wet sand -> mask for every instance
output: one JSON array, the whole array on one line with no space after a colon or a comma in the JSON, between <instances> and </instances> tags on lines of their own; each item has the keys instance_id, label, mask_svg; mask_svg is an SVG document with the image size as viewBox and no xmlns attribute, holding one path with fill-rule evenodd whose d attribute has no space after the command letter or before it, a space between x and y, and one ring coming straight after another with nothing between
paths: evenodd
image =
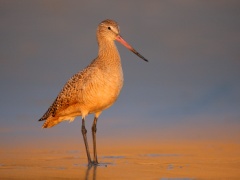
<instances>
[{"instance_id":1,"label":"wet sand","mask_svg":"<svg viewBox=\"0 0 240 180\"><path fill-rule=\"evenodd\" d=\"M0 149L0 179L90 179L147 179L170 180L212 179L240 179L240 145L236 143L220 142L173 142L158 144L154 143L145 145L133 142L126 145L120 144L110 147L111 143L107 145L99 147L98 152L99 160L101 164L97 167L88 168L86 163L85 150L83 146L76 148L66 145L49 148L45 147L41 149L33 149L26 147L6 149Z\"/></svg>"}]
</instances>

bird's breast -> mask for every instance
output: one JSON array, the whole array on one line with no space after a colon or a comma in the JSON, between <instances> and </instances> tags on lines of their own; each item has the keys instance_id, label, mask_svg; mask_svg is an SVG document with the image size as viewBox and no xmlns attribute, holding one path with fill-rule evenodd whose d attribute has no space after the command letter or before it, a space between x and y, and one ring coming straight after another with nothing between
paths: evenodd
<instances>
[{"instance_id":1,"label":"bird's breast","mask_svg":"<svg viewBox=\"0 0 240 180\"><path fill-rule=\"evenodd\" d=\"M123 76L122 69L121 67L114 69L103 69L105 70L100 69L99 68L84 86L81 90L83 92L81 93L82 97L81 96L82 103L81 103L88 112L91 113L99 112L111 106L117 99L119 95L123 85Z\"/></svg>"}]
</instances>

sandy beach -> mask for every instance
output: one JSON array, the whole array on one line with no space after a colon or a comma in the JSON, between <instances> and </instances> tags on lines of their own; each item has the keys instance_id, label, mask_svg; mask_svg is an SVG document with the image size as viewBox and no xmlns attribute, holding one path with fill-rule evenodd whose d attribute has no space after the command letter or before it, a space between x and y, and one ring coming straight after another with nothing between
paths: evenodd
<instances>
[{"instance_id":1,"label":"sandy beach","mask_svg":"<svg viewBox=\"0 0 240 180\"><path fill-rule=\"evenodd\" d=\"M117 146L103 146L99 148L99 156L100 166L88 168L84 148L74 149L70 146L64 146L53 149L33 149L24 147L13 149L1 149L0 154L0 178L3 179L99 179L147 179L170 180L212 179L240 179L240 145L235 143L203 142L196 143L192 142L185 143L171 142L172 143L154 144L145 146L138 144L124 146L122 143Z\"/></svg>"}]
</instances>

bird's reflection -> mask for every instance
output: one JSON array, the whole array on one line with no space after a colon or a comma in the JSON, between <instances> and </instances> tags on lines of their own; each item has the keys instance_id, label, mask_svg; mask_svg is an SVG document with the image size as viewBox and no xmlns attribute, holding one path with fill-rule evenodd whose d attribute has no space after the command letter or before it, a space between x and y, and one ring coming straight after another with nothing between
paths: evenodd
<instances>
[{"instance_id":1,"label":"bird's reflection","mask_svg":"<svg viewBox=\"0 0 240 180\"><path fill-rule=\"evenodd\" d=\"M85 174L85 180L91 180L89 179L91 176L89 176L89 175L92 170L92 176L92 180L96 180L96 176L97 168L99 166L88 166Z\"/></svg>"}]
</instances>

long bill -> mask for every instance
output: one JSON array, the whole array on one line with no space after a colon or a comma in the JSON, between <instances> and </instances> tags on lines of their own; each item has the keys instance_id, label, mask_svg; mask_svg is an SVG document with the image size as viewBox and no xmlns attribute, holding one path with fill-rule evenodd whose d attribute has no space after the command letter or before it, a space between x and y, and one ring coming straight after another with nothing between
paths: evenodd
<instances>
[{"instance_id":1,"label":"long bill","mask_svg":"<svg viewBox=\"0 0 240 180\"><path fill-rule=\"evenodd\" d=\"M149 61L145 58L139 53L130 45L119 35L116 37L116 40L126 47L128 49L138 56L139 57L145 61L147 62Z\"/></svg>"}]
</instances>

